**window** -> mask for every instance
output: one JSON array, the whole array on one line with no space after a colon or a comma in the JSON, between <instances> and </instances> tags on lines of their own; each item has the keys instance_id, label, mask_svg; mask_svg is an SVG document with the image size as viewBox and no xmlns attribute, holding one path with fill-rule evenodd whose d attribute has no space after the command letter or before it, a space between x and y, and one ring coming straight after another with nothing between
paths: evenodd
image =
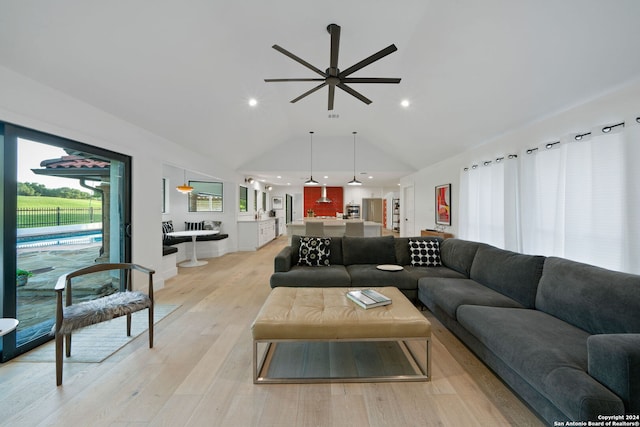
<instances>
[{"instance_id":1,"label":"window","mask_svg":"<svg viewBox=\"0 0 640 427\"><path fill-rule=\"evenodd\" d=\"M248 188L243 186L240 186L239 203L239 211L242 212L247 212L248 210Z\"/></svg>"},{"instance_id":2,"label":"window","mask_svg":"<svg viewBox=\"0 0 640 427\"><path fill-rule=\"evenodd\" d=\"M219 182L193 181L189 181L189 185L195 189L188 195L189 205L189 212L223 212L223 183Z\"/></svg>"},{"instance_id":3,"label":"window","mask_svg":"<svg viewBox=\"0 0 640 427\"><path fill-rule=\"evenodd\" d=\"M254 190L254 211L257 212L258 210L258 206L259 192L258 190Z\"/></svg>"},{"instance_id":4,"label":"window","mask_svg":"<svg viewBox=\"0 0 640 427\"><path fill-rule=\"evenodd\" d=\"M265 211L266 211L267 205L267 196L266 192L263 192L262 195L262 210Z\"/></svg>"}]
</instances>

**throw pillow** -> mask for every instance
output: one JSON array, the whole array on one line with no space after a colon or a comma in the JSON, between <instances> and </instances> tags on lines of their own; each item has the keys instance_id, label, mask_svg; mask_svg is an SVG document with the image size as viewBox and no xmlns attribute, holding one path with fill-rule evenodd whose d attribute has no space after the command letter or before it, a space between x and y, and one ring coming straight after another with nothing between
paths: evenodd
<instances>
[{"instance_id":1,"label":"throw pillow","mask_svg":"<svg viewBox=\"0 0 640 427\"><path fill-rule=\"evenodd\" d=\"M199 230L203 230L203 225L204 221L200 221L198 222L185 222L185 231Z\"/></svg>"},{"instance_id":2,"label":"throw pillow","mask_svg":"<svg viewBox=\"0 0 640 427\"><path fill-rule=\"evenodd\" d=\"M305 266L330 266L329 256L330 258L330 250L331 238L325 237L302 237L300 240L299 256L298 265Z\"/></svg>"},{"instance_id":3,"label":"throw pillow","mask_svg":"<svg viewBox=\"0 0 640 427\"><path fill-rule=\"evenodd\" d=\"M168 236L166 234L174 231L172 220L167 220L169 221L163 221L162 224L163 241L167 240Z\"/></svg>"},{"instance_id":4,"label":"throw pillow","mask_svg":"<svg viewBox=\"0 0 640 427\"><path fill-rule=\"evenodd\" d=\"M409 239L409 248L411 255L411 266L426 266L433 267L442 265L440 255L439 242L436 240L415 240Z\"/></svg>"},{"instance_id":5,"label":"throw pillow","mask_svg":"<svg viewBox=\"0 0 640 427\"><path fill-rule=\"evenodd\" d=\"M203 230L207 230L220 231L221 225L221 221L217 221L205 220L203 222Z\"/></svg>"}]
</instances>

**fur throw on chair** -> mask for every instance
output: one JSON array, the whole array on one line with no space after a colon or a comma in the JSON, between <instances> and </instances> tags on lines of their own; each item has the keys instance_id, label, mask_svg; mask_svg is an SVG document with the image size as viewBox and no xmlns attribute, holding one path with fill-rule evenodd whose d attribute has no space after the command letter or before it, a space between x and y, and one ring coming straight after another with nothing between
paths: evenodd
<instances>
[{"instance_id":1,"label":"fur throw on chair","mask_svg":"<svg viewBox=\"0 0 640 427\"><path fill-rule=\"evenodd\" d=\"M68 334L77 329L142 310L150 307L152 303L148 295L142 292L136 291L131 292L119 292L100 298L71 305L63 309L64 312L62 324L59 330L55 332L55 324L51 334Z\"/></svg>"}]
</instances>

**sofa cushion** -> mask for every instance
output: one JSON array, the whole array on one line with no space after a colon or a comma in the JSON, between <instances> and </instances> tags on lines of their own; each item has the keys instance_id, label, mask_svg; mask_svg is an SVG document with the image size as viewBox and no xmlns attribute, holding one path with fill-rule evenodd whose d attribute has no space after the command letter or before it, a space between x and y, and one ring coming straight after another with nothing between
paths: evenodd
<instances>
[{"instance_id":1,"label":"sofa cushion","mask_svg":"<svg viewBox=\"0 0 640 427\"><path fill-rule=\"evenodd\" d=\"M303 265L315 267L318 266L329 266L330 264L329 258L330 254L330 248L331 238L327 237L314 237L304 236L300 241L298 265Z\"/></svg>"},{"instance_id":2,"label":"sofa cushion","mask_svg":"<svg viewBox=\"0 0 640 427\"><path fill-rule=\"evenodd\" d=\"M278 286L301 287L349 287L351 284L351 279L344 265L331 265L327 267L323 267L319 275L317 267L298 266L294 264L289 271L273 273L270 278L270 285L273 289Z\"/></svg>"},{"instance_id":3,"label":"sofa cushion","mask_svg":"<svg viewBox=\"0 0 640 427\"><path fill-rule=\"evenodd\" d=\"M342 237L331 237L330 249L329 262L330 265L344 265L343 261L342 248ZM292 265L297 265L298 263L299 256L300 240L305 236L292 235L291 241L292 257Z\"/></svg>"},{"instance_id":4,"label":"sofa cushion","mask_svg":"<svg viewBox=\"0 0 640 427\"><path fill-rule=\"evenodd\" d=\"M542 272L545 257L540 256L526 255L493 247L487 245L478 248L471 267L470 278L515 300L527 308L534 308L537 288Z\"/></svg>"},{"instance_id":5,"label":"sofa cushion","mask_svg":"<svg viewBox=\"0 0 640 427\"><path fill-rule=\"evenodd\" d=\"M457 315L458 321L478 340L528 382L531 386L548 399L572 420L594 420L599 414L622 414L625 410L621 399L593 378L587 374L587 340L590 334L563 321L540 311L525 309L463 305L458 308Z\"/></svg>"},{"instance_id":6,"label":"sofa cushion","mask_svg":"<svg viewBox=\"0 0 640 427\"><path fill-rule=\"evenodd\" d=\"M402 290L416 290L416 279L409 273L405 270L397 271L385 271L377 269L375 264L354 264L345 266L351 278L351 286L358 287L374 287L393 286Z\"/></svg>"},{"instance_id":7,"label":"sofa cushion","mask_svg":"<svg viewBox=\"0 0 640 427\"><path fill-rule=\"evenodd\" d=\"M623 400L627 413L640 414L640 334L599 334L590 336L587 340L588 360L588 371L590 375L613 391Z\"/></svg>"},{"instance_id":8,"label":"sofa cushion","mask_svg":"<svg viewBox=\"0 0 640 427\"><path fill-rule=\"evenodd\" d=\"M344 265L361 264L373 264L377 265L384 264L396 264L394 237L391 235L379 237L356 237L344 236L342 239L343 257Z\"/></svg>"},{"instance_id":9,"label":"sofa cushion","mask_svg":"<svg viewBox=\"0 0 640 427\"><path fill-rule=\"evenodd\" d=\"M593 334L624 333L640 333L640 276L626 273L617 272L557 257L549 257L545 261L536 299L536 308L570 323Z\"/></svg>"},{"instance_id":10,"label":"sofa cushion","mask_svg":"<svg viewBox=\"0 0 640 427\"><path fill-rule=\"evenodd\" d=\"M440 257L439 242L436 240L418 240L410 239L408 244L411 255L411 266L417 266L436 267L442 265Z\"/></svg>"},{"instance_id":11,"label":"sofa cushion","mask_svg":"<svg viewBox=\"0 0 640 427\"><path fill-rule=\"evenodd\" d=\"M505 307L522 308L524 307L516 301L506 296L480 284L470 279L433 278L423 278L418 280L418 297L425 305L430 306L434 305L439 307L455 320L458 307L467 304Z\"/></svg>"},{"instance_id":12,"label":"sofa cushion","mask_svg":"<svg viewBox=\"0 0 640 427\"><path fill-rule=\"evenodd\" d=\"M409 265L405 265L404 268L411 276L415 278L416 284L416 288L419 279L424 277L441 278L456 278L463 279L467 278L463 274L444 266L432 267L427 268L425 267L417 267Z\"/></svg>"},{"instance_id":13,"label":"sofa cushion","mask_svg":"<svg viewBox=\"0 0 640 427\"><path fill-rule=\"evenodd\" d=\"M482 243L469 241L454 238L444 239L440 244L440 249L442 264L465 275L466 278L470 277L470 272L473 260L477 251L480 246L489 246Z\"/></svg>"}]
</instances>

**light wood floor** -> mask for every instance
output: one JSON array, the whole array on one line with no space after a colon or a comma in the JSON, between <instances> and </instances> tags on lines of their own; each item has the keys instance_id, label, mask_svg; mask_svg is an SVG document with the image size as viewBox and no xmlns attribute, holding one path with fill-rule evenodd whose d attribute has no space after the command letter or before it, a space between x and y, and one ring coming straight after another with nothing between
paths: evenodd
<instances>
[{"instance_id":1,"label":"light wood floor","mask_svg":"<svg viewBox=\"0 0 640 427\"><path fill-rule=\"evenodd\" d=\"M425 315L433 324L433 381L425 383L313 384L309 385L253 385L252 380L252 346L250 325L270 290L268 280L273 268L274 255L287 243L286 237L281 237L256 252L240 252L213 259L204 267L183 269L156 294L158 303L180 304L179 308L157 325L155 347L149 350L146 332L102 363L69 363L65 365L63 386L56 388L54 363L24 362L17 358L0 366L0 426L15 426L309 426L538 426L545 425L427 311Z\"/></svg>"}]
</instances>

